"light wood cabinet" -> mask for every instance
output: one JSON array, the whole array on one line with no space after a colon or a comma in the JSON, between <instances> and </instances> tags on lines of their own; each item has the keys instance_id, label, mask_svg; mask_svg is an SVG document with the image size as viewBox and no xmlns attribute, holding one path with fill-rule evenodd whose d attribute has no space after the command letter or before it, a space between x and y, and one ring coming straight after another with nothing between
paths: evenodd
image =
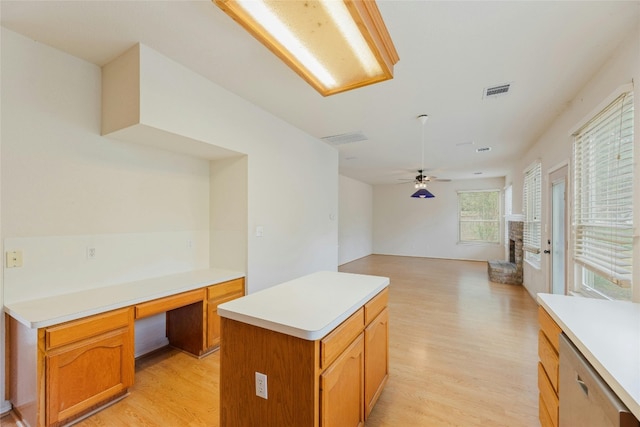
<instances>
[{"instance_id":1,"label":"light wood cabinet","mask_svg":"<svg viewBox=\"0 0 640 427\"><path fill-rule=\"evenodd\" d=\"M281 426L312 427L349 427L364 426L365 419L380 395L388 377L388 291L386 288L321 339L314 341L307 340L227 318L221 318L222 334L220 388L225 392L220 394L221 427ZM255 393L255 371L267 375L268 400L257 397Z\"/></svg>"},{"instance_id":2,"label":"light wood cabinet","mask_svg":"<svg viewBox=\"0 0 640 427\"><path fill-rule=\"evenodd\" d=\"M125 395L134 382L135 365L134 348L134 320L163 312L167 313L167 335L172 345L197 356L205 354L219 344L219 318L215 309L219 303L244 295L244 278L226 282L138 303L133 305L67 322L39 328L31 328L6 314L6 325L8 344L6 348L7 368L6 395L12 402L15 412L24 423L35 427L62 425L112 402Z\"/></svg>"},{"instance_id":3,"label":"light wood cabinet","mask_svg":"<svg viewBox=\"0 0 640 427\"><path fill-rule=\"evenodd\" d=\"M559 391L558 387L559 371L559 358L558 354L559 346L559 337L562 330L542 307L538 307L538 319L540 328L538 336L538 353L539 357L538 370L539 408L539 414L540 422L543 427L558 427L559 417Z\"/></svg>"},{"instance_id":4,"label":"light wood cabinet","mask_svg":"<svg viewBox=\"0 0 640 427\"><path fill-rule=\"evenodd\" d=\"M134 372L132 335L129 326L124 326L113 331L104 333L60 348L49 352L46 357L47 387L47 424L52 424L69 419L103 403L124 394L133 383Z\"/></svg>"},{"instance_id":5,"label":"light wood cabinet","mask_svg":"<svg viewBox=\"0 0 640 427\"><path fill-rule=\"evenodd\" d=\"M365 368L364 355L364 342L362 332L341 355L320 376L320 418L322 427L360 427L364 425L364 372Z\"/></svg>"},{"instance_id":6,"label":"light wood cabinet","mask_svg":"<svg viewBox=\"0 0 640 427\"><path fill-rule=\"evenodd\" d=\"M243 296L244 294L244 279L238 279L208 287L207 312L207 345L208 349L214 349L220 345L221 330L220 329L220 317L217 312L217 307L221 304Z\"/></svg>"},{"instance_id":7,"label":"light wood cabinet","mask_svg":"<svg viewBox=\"0 0 640 427\"><path fill-rule=\"evenodd\" d=\"M389 319L388 313L388 309L385 308L367 327L364 332L365 356L365 417L368 417L376 403L386 383L389 373L388 341L389 335L388 323Z\"/></svg>"},{"instance_id":8,"label":"light wood cabinet","mask_svg":"<svg viewBox=\"0 0 640 427\"><path fill-rule=\"evenodd\" d=\"M134 379L134 308L124 308L36 330L28 328L7 315L7 332L11 340L7 350L8 382L7 396L11 399L16 411L27 424L32 426L55 425L69 421L126 393Z\"/></svg>"}]
</instances>

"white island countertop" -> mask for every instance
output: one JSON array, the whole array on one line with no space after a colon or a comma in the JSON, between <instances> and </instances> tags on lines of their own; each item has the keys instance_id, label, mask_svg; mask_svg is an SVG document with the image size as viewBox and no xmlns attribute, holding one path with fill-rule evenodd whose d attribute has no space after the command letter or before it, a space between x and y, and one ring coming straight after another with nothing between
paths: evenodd
<instances>
[{"instance_id":1,"label":"white island countertop","mask_svg":"<svg viewBox=\"0 0 640 427\"><path fill-rule=\"evenodd\" d=\"M614 392L635 416L640 420L640 304L622 301L613 301L549 294L538 294L538 301L546 310Z\"/></svg>"},{"instance_id":2,"label":"white island countertop","mask_svg":"<svg viewBox=\"0 0 640 427\"><path fill-rule=\"evenodd\" d=\"M243 277L244 273L222 269L207 269L156 277L138 281L124 283L66 294L8 304L4 308L5 312L26 326L33 329L45 327L120 308L208 286Z\"/></svg>"},{"instance_id":3,"label":"white island countertop","mask_svg":"<svg viewBox=\"0 0 640 427\"><path fill-rule=\"evenodd\" d=\"M220 305L218 307L218 314L223 317L311 341L319 340L354 313L369 300L389 285L389 279L385 277L336 272L322 271L298 278Z\"/></svg>"}]
</instances>

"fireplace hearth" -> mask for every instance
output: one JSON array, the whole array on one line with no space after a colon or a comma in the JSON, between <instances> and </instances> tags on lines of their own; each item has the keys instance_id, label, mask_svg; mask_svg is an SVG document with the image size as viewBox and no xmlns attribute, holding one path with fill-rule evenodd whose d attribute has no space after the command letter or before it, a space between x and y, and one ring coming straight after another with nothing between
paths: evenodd
<instances>
[{"instance_id":1,"label":"fireplace hearth","mask_svg":"<svg viewBox=\"0 0 640 427\"><path fill-rule=\"evenodd\" d=\"M508 284L521 285L523 281L523 260L524 256L523 249L523 227L524 223L521 221L508 221L509 256L509 260L496 260L488 261L488 272L489 278L492 282Z\"/></svg>"}]
</instances>

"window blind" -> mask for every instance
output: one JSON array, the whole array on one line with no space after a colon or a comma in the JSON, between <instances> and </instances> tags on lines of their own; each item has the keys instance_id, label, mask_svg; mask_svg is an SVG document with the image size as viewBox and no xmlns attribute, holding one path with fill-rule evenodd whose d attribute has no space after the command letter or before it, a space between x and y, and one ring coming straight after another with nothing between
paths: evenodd
<instances>
[{"instance_id":1,"label":"window blind","mask_svg":"<svg viewBox=\"0 0 640 427\"><path fill-rule=\"evenodd\" d=\"M539 261L540 257L541 239L541 163L537 162L525 171L524 186L524 196L523 205L524 215L523 248L526 252L526 258Z\"/></svg>"},{"instance_id":2,"label":"window blind","mask_svg":"<svg viewBox=\"0 0 640 427\"><path fill-rule=\"evenodd\" d=\"M574 165L574 214L573 219L574 237L574 258L576 262L593 272L620 286L626 287L631 285L632 268L633 218L633 94L629 91L619 97L575 134L573 155Z\"/></svg>"}]
</instances>

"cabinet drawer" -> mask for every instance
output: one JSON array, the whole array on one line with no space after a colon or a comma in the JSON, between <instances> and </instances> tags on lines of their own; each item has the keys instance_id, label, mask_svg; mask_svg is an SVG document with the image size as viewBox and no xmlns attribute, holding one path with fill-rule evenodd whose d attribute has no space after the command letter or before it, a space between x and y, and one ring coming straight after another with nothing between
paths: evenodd
<instances>
[{"instance_id":1,"label":"cabinet drawer","mask_svg":"<svg viewBox=\"0 0 640 427\"><path fill-rule=\"evenodd\" d=\"M126 308L88 317L45 329L45 346L47 350L61 346L123 327L128 327L130 320L130 309Z\"/></svg>"},{"instance_id":2,"label":"cabinet drawer","mask_svg":"<svg viewBox=\"0 0 640 427\"><path fill-rule=\"evenodd\" d=\"M555 427L551 417L548 412L544 402L541 395L539 395L539 419L541 427Z\"/></svg>"},{"instance_id":3,"label":"cabinet drawer","mask_svg":"<svg viewBox=\"0 0 640 427\"><path fill-rule=\"evenodd\" d=\"M559 407L558 398L553 388L541 363L538 363L538 386L540 394L540 397L555 427L558 425Z\"/></svg>"},{"instance_id":4,"label":"cabinet drawer","mask_svg":"<svg viewBox=\"0 0 640 427\"><path fill-rule=\"evenodd\" d=\"M322 339L320 349L320 357L321 369L327 368L335 359L364 329L364 308L361 308L355 313L342 323L324 338Z\"/></svg>"},{"instance_id":5,"label":"cabinet drawer","mask_svg":"<svg viewBox=\"0 0 640 427\"><path fill-rule=\"evenodd\" d=\"M149 302L138 304L135 307L135 319L146 317L181 307L200 301L204 300L205 293L203 289L199 289L154 300Z\"/></svg>"},{"instance_id":6,"label":"cabinet drawer","mask_svg":"<svg viewBox=\"0 0 640 427\"><path fill-rule=\"evenodd\" d=\"M368 325L388 304L388 288L385 288L368 302L364 305L365 313L365 324Z\"/></svg>"},{"instance_id":7,"label":"cabinet drawer","mask_svg":"<svg viewBox=\"0 0 640 427\"><path fill-rule=\"evenodd\" d=\"M558 386L559 358L557 353L543 332L539 330L538 343L538 353L540 361L556 393L558 392Z\"/></svg>"},{"instance_id":8,"label":"cabinet drawer","mask_svg":"<svg viewBox=\"0 0 640 427\"><path fill-rule=\"evenodd\" d=\"M559 336L562 331L561 329L546 311L543 307L539 306L538 309L538 318L540 329L544 332L548 339L551 344L557 353L559 346Z\"/></svg>"},{"instance_id":9,"label":"cabinet drawer","mask_svg":"<svg viewBox=\"0 0 640 427\"><path fill-rule=\"evenodd\" d=\"M244 294L244 278L240 278L207 287L207 299L217 298L231 294L240 293Z\"/></svg>"}]
</instances>

